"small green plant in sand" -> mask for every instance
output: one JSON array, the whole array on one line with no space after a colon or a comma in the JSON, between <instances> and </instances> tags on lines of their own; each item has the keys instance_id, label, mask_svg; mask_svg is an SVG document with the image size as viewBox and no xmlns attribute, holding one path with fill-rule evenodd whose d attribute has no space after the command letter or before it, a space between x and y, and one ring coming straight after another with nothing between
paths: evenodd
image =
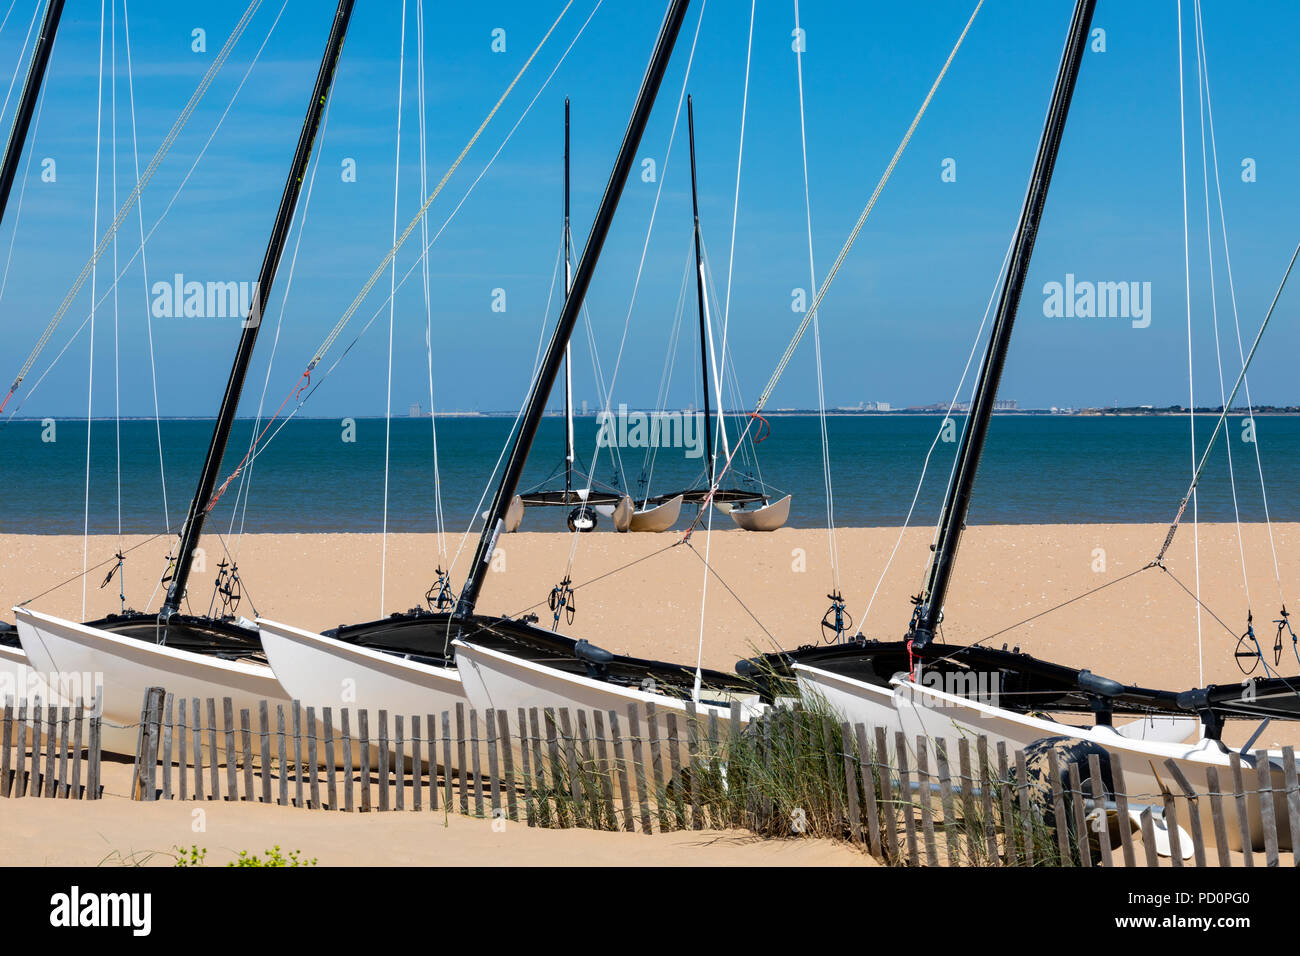
<instances>
[{"instance_id":1,"label":"small green plant in sand","mask_svg":"<svg viewBox=\"0 0 1300 956\"><path fill-rule=\"evenodd\" d=\"M275 845L260 856L253 854L246 850L241 850L236 859L227 863L226 867L304 867L317 865L317 858L304 859L299 850L293 850L285 854L279 845ZM176 852L175 867L200 867L206 865L207 849L193 845L187 850L178 846L173 848Z\"/></svg>"},{"instance_id":2,"label":"small green plant in sand","mask_svg":"<svg viewBox=\"0 0 1300 956\"><path fill-rule=\"evenodd\" d=\"M278 844L265 852L265 857L261 857L251 854L247 851L240 851L238 858L234 861L227 863L227 867L299 867L314 866L318 863L316 858L305 859L301 857L301 851L295 850L290 851L285 855Z\"/></svg>"},{"instance_id":3,"label":"small green plant in sand","mask_svg":"<svg viewBox=\"0 0 1300 956\"><path fill-rule=\"evenodd\" d=\"M206 848L201 849L193 845L187 850L179 846L174 847L177 853L175 867L200 867L204 865L207 852Z\"/></svg>"}]
</instances>

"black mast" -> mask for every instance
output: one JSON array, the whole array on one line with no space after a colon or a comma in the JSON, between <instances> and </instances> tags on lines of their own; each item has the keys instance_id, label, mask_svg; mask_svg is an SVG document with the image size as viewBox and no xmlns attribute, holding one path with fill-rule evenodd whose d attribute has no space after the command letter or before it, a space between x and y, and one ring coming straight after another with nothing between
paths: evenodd
<instances>
[{"instance_id":1,"label":"black mast","mask_svg":"<svg viewBox=\"0 0 1300 956\"><path fill-rule=\"evenodd\" d=\"M1019 304L1074 88L1087 42L1096 0L1077 1L1017 231L1010 262L1000 295L995 321L980 373L974 398L958 453L958 468L944 504L938 538L925 590L920 594L908 636L914 650L923 650L932 640L940 620L961 534L964 527L980 457L985 442Z\"/></svg>"},{"instance_id":2,"label":"black mast","mask_svg":"<svg viewBox=\"0 0 1300 956\"><path fill-rule=\"evenodd\" d=\"M472 614L498 537L504 524L505 511L514 494L567 345L610 227L689 4L689 0L672 0L664 20L623 140L562 311L537 377L534 383L500 483L484 526L467 581L459 599L456 613L462 617Z\"/></svg>"},{"instance_id":3,"label":"black mast","mask_svg":"<svg viewBox=\"0 0 1300 956\"><path fill-rule=\"evenodd\" d=\"M2 221L38 98L64 5L64 0L49 0L37 37L21 97L18 104L5 151L3 165L0 169L0 219Z\"/></svg>"},{"instance_id":4,"label":"black mast","mask_svg":"<svg viewBox=\"0 0 1300 956\"><path fill-rule=\"evenodd\" d=\"M563 249L566 299L570 290L571 283L570 260L571 241L570 224L570 108L568 96L565 100L564 148L564 194ZM572 384L571 353L570 345L566 341L565 352L565 497L566 504L570 499L574 453L572 427L573 412L571 388Z\"/></svg>"},{"instance_id":5,"label":"black mast","mask_svg":"<svg viewBox=\"0 0 1300 956\"><path fill-rule=\"evenodd\" d=\"M165 620L178 611L183 598L195 548L198 544L224 454L266 303L270 293L287 236L352 12L353 0L339 0L329 37L259 274L251 308L241 336L197 489L187 515L176 560L176 569L160 614Z\"/></svg>"},{"instance_id":6,"label":"black mast","mask_svg":"<svg viewBox=\"0 0 1300 956\"><path fill-rule=\"evenodd\" d=\"M715 465L711 426L709 358L707 322L705 308L700 224L698 208L692 98L687 95L689 143L694 231L695 266L697 291L697 302L700 336L701 367L703 388L703 406L705 429L705 453L709 488L713 485Z\"/></svg>"}]
</instances>

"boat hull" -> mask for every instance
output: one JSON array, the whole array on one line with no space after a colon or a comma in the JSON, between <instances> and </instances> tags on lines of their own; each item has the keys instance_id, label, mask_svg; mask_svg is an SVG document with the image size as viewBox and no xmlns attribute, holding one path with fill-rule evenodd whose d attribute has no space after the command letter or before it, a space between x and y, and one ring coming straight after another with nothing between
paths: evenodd
<instances>
[{"instance_id":1,"label":"boat hull","mask_svg":"<svg viewBox=\"0 0 1300 956\"><path fill-rule=\"evenodd\" d=\"M42 674L89 675L102 687L101 713L103 718L102 750L116 754L133 755L137 744L141 707L146 688L159 685L179 699L217 699L230 698L236 714L243 708L256 713L258 702L289 703L289 699L269 666L238 660L229 660L188 652L19 607L15 611L20 640L33 669Z\"/></svg>"},{"instance_id":2,"label":"boat hull","mask_svg":"<svg viewBox=\"0 0 1300 956\"><path fill-rule=\"evenodd\" d=\"M1188 743L1136 738L1107 726L1077 726L1007 710L991 704L902 680L893 681L893 695L896 718L909 745L919 736L944 744L950 753L955 753L962 738L972 742L985 735L992 750L1003 742L1009 751L1019 750L1044 737L1067 736L1097 744L1121 759L1129 801L1160 803L1161 781L1177 791L1164 768L1164 762L1171 758L1199 791L1205 789L1207 767L1217 767L1222 788L1231 778L1230 756L1214 741L1202 739ZM1258 798L1251 794L1247 798L1251 849L1264 850L1264 837ZM1280 754L1270 755L1272 786L1281 793L1286 791ZM1292 847L1286 811L1275 814L1280 848ZM1234 814L1227 827L1229 848L1241 850L1241 831ZM1241 757L1249 779L1248 790L1255 790L1254 756ZM1179 798L1179 820L1188 821L1188 809ZM1213 841L1213 832L1206 832L1206 839Z\"/></svg>"},{"instance_id":3,"label":"boat hull","mask_svg":"<svg viewBox=\"0 0 1300 956\"><path fill-rule=\"evenodd\" d=\"M621 735L631 734L628 722L628 706L634 705L641 721L645 720L645 705L653 704L656 709L656 732L665 745L669 735L668 714L673 715L679 742L679 759L684 765L689 763L687 702L679 698L633 687L620 685L564 671L493 649L457 640L455 644L457 665L471 706L481 711L489 709L504 710L514 717L519 710L552 708L556 710L615 712L619 715ZM716 717L721 733L725 734L730 726L731 708L729 701L701 701L696 708L700 723L700 734L705 733L710 717ZM740 720L743 727L767 708L755 697L741 700ZM648 731L643 723L641 733Z\"/></svg>"},{"instance_id":4,"label":"boat hull","mask_svg":"<svg viewBox=\"0 0 1300 956\"><path fill-rule=\"evenodd\" d=\"M355 736L358 731L356 711L365 709L370 737L377 740L380 709L387 711L389 740L395 739L395 717L402 716L406 722L404 729L409 739L411 716L419 716L422 721L468 703L457 667L426 663L315 633L259 617L257 622L267 660L287 693L304 705L352 710L350 732ZM340 726L336 717L334 723L336 734Z\"/></svg>"},{"instance_id":5,"label":"boat hull","mask_svg":"<svg viewBox=\"0 0 1300 956\"><path fill-rule=\"evenodd\" d=\"M644 532L655 533L669 530L677 521L680 515L684 497L680 494L660 504L649 506L632 514L629 530L633 532Z\"/></svg>"},{"instance_id":6,"label":"boat hull","mask_svg":"<svg viewBox=\"0 0 1300 956\"><path fill-rule=\"evenodd\" d=\"M758 532L768 532L777 530L785 525L788 520L793 496L787 495L785 497L756 509L731 508L728 512L733 521L743 530Z\"/></svg>"}]
</instances>

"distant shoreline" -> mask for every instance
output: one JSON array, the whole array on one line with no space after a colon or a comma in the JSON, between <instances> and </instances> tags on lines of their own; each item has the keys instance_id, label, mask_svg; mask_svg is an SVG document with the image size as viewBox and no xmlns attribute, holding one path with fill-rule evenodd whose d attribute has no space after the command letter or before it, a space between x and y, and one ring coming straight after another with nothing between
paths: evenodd
<instances>
[{"instance_id":1,"label":"distant shoreline","mask_svg":"<svg viewBox=\"0 0 1300 956\"><path fill-rule=\"evenodd\" d=\"M1186 408L1109 407L1078 409L1000 409L993 413L999 417L1097 418L1132 417L1136 418L1185 417L1189 413ZM884 411L852 409L826 409L827 417L855 418L922 417L940 417L946 413L942 410L931 408L907 408ZM1230 417L1242 416L1291 417L1300 416L1300 406L1273 407L1265 406L1250 411L1235 407L1228 412ZM516 411L465 411L461 412L439 412L434 417L441 419L515 419ZM763 418L793 417L816 417L822 413L816 409L780 409L763 411ZM216 419L211 416L161 416L158 420L171 422L180 421L210 422ZM1193 414L1206 417L1222 415L1222 408L1197 408ZM302 421L338 421L340 416L301 416L295 416ZM58 422L80 422L86 419L81 416L47 416ZM123 415L121 421L155 421L154 416ZM363 421L384 420L385 416L374 414L348 417ZM752 413L747 410L726 410L727 417L747 417ZM47 418L15 417L14 422L41 423ZM426 413L418 416L392 415L393 420L415 418L423 420L431 417ZM598 413L590 411L586 414L575 412L575 419L595 419ZM112 422L116 420L113 416L92 416L92 422ZM545 417L554 418L563 417L563 411L547 410ZM962 418L967 414L965 408L956 408L951 414ZM238 416L236 421L255 421L257 416ZM626 408L630 412L650 413L657 410ZM696 411L696 409L670 409L666 411Z\"/></svg>"}]
</instances>

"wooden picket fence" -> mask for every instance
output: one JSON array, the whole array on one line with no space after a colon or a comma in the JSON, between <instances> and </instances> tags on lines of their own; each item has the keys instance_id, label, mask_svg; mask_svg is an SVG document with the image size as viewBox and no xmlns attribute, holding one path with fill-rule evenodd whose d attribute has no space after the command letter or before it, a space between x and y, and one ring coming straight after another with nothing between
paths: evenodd
<instances>
[{"instance_id":1,"label":"wooden picket fence","mask_svg":"<svg viewBox=\"0 0 1300 956\"><path fill-rule=\"evenodd\" d=\"M30 700L5 698L0 720L0 797L39 797L73 799L97 799L103 794L100 780L102 719L94 709L88 711L80 697L71 705L43 705L40 696Z\"/></svg>"},{"instance_id":2,"label":"wooden picket fence","mask_svg":"<svg viewBox=\"0 0 1300 956\"><path fill-rule=\"evenodd\" d=\"M1111 754L1113 788L1103 787L1098 758L1061 768L1048 751L1050 791L1034 787L1024 753L984 739L960 740L955 758L922 736L909 743L900 732L845 723L798 706L775 708L744 726L738 704L727 717L657 710L654 704L630 705L625 712L541 708L480 712L461 706L450 712L403 717L357 711L266 703L236 713L230 700L177 699L153 687L143 700L132 792L135 799L231 800L340 811L439 810L546 827L573 827L651 833L688 829L745 829L770 838L806 835L848 840L893 865L1183 866L1179 822L1193 841L1190 865L1254 865L1253 855L1229 852L1228 830L1248 840L1247 799L1258 800L1264 826L1264 864L1281 864L1277 822L1284 813L1293 833L1300 833L1300 794L1293 752L1285 750L1286 790L1232 757L1231 789L1223 791L1215 767L1207 768L1206 788L1198 791L1171 760L1162 769L1178 790L1142 795L1126 791L1121 759ZM1090 793L1109 793L1111 814L1123 822L1140 809L1140 829L1104 826L1107 808L1093 806ZM1168 826L1171 856L1157 857L1155 835L1161 817ZM1300 864L1300 855L1287 850L1288 863Z\"/></svg>"}]
</instances>

